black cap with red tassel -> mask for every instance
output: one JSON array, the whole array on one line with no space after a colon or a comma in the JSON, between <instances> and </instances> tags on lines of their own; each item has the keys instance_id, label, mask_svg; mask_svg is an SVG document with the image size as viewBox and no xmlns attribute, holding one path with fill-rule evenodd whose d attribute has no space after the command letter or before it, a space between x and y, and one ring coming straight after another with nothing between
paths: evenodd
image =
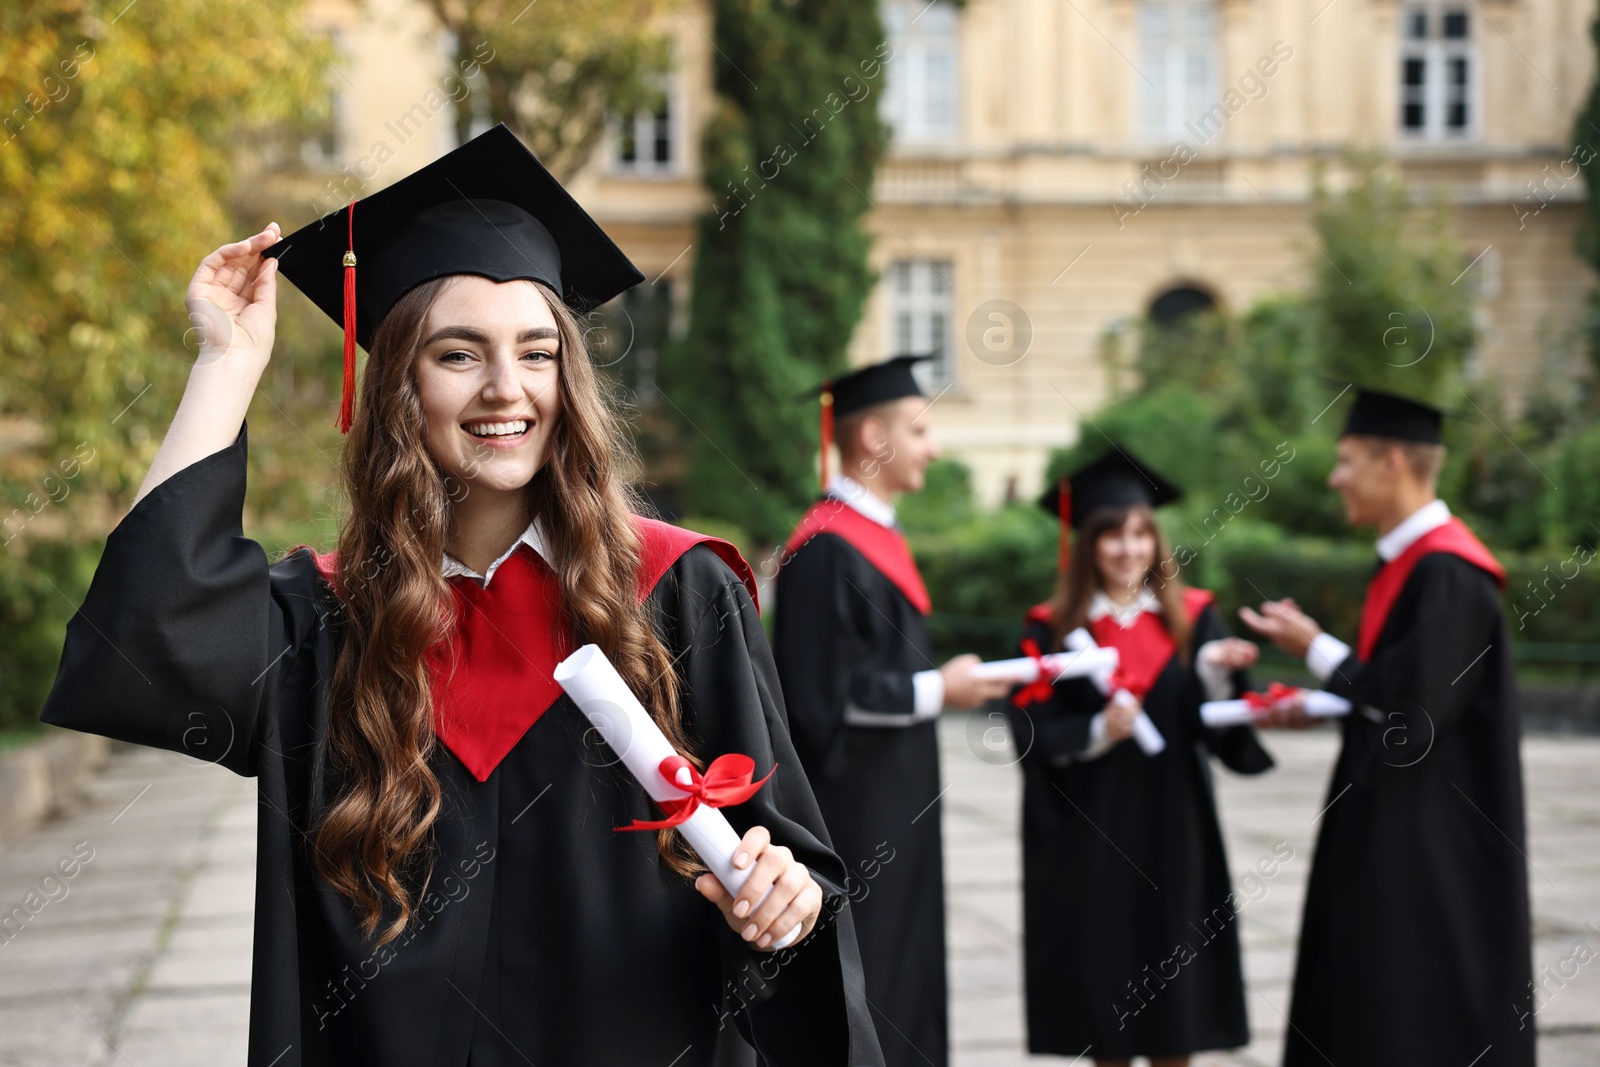
<instances>
[{"instance_id":1,"label":"black cap with red tassel","mask_svg":"<svg viewBox=\"0 0 1600 1067\"><path fill-rule=\"evenodd\" d=\"M353 249L353 222L354 200L347 207L347 248L343 256L343 341L343 379L341 403L337 424L341 433L348 433L352 421L355 386L356 354L356 255Z\"/></svg>"}]
</instances>

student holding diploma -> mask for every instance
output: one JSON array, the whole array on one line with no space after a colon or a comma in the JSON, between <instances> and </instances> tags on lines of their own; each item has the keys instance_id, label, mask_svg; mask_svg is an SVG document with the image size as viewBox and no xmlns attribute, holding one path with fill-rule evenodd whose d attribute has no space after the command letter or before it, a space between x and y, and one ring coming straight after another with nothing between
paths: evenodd
<instances>
[{"instance_id":1,"label":"student holding diploma","mask_svg":"<svg viewBox=\"0 0 1600 1067\"><path fill-rule=\"evenodd\" d=\"M1248 624L1309 666L1330 693L1350 700L1354 710L1340 720L1343 746L1331 777L1307 892L1284 1056L1285 1067L1330 1063L1388 1067L1469 1062L1480 1067L1528 1067L1534 1063L1529 902L1525 864L1526 843L1512 652L1499 601L1504 568L1434 492L1444 457L1441 411L1411 398L1365 389L1359 391L1340 439L1329 485L1339 493L1351 524L1377 528L1379 564L1368 586L1355 648L1325 632L1290 600L1272 601L1240 613ZM1305 725L1292 707L1267 720L1275 724Z\"/></svg>"},{"instance_id":2,"label":"student holding diploma","mask_svg":"<svg viewBox=\"0 0 1600 1067\"><path fill-rule=\"evenodd\" d=\"M881 1064L864 998L844 877L788 736L775 670L754 607L752 574L730 545L634 515L618 470L620 426L603 401L573 308L602 303L642 277L592 220L502 125L379 193L281 239L276 224L203 260L186 295L203 342L178 411L131 511L112 532L86 601L72 622L45 721L188 754L258 779L260 818L249 1064L302 1065L737 1064ZM245 411L272 353L279 269L346 329L342 462L345 506L336 554L300 548L272 564L240 527L246 475ZM672 830L615 831L663 815L553 679L555 664L587 642L601 648L674 748L699 769L726 753L750 757L763 787L725 814L742 838L733 866L752 872L734 900ZM369 351L355 404L355 343ZM803 939L779 956L771 947L798 925Z\"/></svg>"},{"instance_id":3,"label":"student holding diploma","mask_svg":"<svg viewBox=\"0 0 1600 1067\"><path fill-rule=\"evenodd\" d=\"M1013 695L1012 725L1025 779L1023 819L1024 945L1029 1052L1091 1057L1099 1064L1125 1064L1144 1055L1159 1067L1181 1067L1195 1051L1243 1046L1248 1040L1233 892L1210 783L1209 755L1242 774L1258 774L1273 766L1249 725L1211 731L1200 724L1201 701L1244 693L1257 646L1226 635L1208 592L1183 586L1152 512L1182 493L1124 450L1115 448L1049 489L1040 504L1061 520L1064 562L1053 599L1028 613L1023 648L1032 655L1059 649L1067 636L1084 627L1097 645L1118 648L1121 666L1102 689L1087 678L1035 682ZM1156 754L1131 742L1141 708L1165 744ZM1077 531L1076 545L1067 550L1069 529ZM1107 698L1121 688L1134 699Z\"/></svg>"},{"instance_id":4,"label":"student holding diploma","mask_svg":"<svg viewBox=\"0 0 1600 1067\"><path fill-rule=\"evenodd\" d=\"M905 539L895 526L894 498L922 488L925 469L937 452L929 430L928 403L911 371L916 358L900 356L856 371L822 387L824 497L809 510L787 543L778 577L774 648L795 743L822 810L833 843L855 882L852 895L866 985L888 1064L944 1066L948 1057L939 763L936 719L944 706L971 707L1005 694L1010 683L979 677L977 656L960 656L941 666L933 664L925 619L931 603ZM842 471L836 479L825 479L830 435L838 440Z\"/></svg>"}]
</instances>

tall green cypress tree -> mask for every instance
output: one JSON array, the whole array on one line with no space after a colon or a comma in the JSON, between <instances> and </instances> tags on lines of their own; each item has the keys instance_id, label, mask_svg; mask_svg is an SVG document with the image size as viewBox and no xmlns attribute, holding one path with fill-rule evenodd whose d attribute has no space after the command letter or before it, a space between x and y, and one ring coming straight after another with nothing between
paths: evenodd
<instances>
[{"instance_id":1,"label":"tall green cypress tree","mask_svg":"<svg viewBox=\"0 0 1600 1067\"><path fill-rule=\"evenodd\" d=\"M1575 237L1576 248L1580 256L1600 271L1600 75L1596 75L1587 98L1575 120L1573 161L1579 166L1587 190L1586 209ZM1600 386L1595 380L1600 378L1600 290L1590 292L1585 318L1589 357L1591 362L1591 380L1588 385L1587 400L1591 407L1600 406ZM1591 25L1591 37L1600 53L1600 16Z\"/></svg>"},{"instance_id":2,"label":"tall green cypress tree","mask_svg":"<svg viewBox=\"0 0 1600 1067\"><path fill-rule=\"evenodd\" d=\"M682 420L689 461L682 490L689 512L734 522L768 543L781 538L815 489L816 404L797 401L797 393L845 364L847 347L873 280L867 261L869 241L860 224L887 136L877 106L892 55L875 4L854 0L713 0L717 106L704 134L701 158L713 206L698 222L689 329L663 366L663 394Z\"/></svg>"}]
</instances>

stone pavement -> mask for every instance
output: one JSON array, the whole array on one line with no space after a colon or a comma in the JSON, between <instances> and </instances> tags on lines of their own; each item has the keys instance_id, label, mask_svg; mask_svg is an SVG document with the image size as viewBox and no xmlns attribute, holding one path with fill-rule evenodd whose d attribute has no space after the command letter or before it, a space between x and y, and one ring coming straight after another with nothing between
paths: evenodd
<instances>
[{"instance_id":1,"label":"stone pavement","mask_svg":"<svg viewBox=\"0 0 1600 1067\"><path fill-rule=\"evenodd\" d=\"M0 855L0 918L29 902L36 911L20 929L0 927L0 1065L25 1067L220 1067L244 1062L249 986L255 814L253 782L168 754L139 750L119 754L90 786L83 803ZM996 1067L1072 1060L1028 1057L1022 1051L1019 936L1018 773L983 719L950 715L943 724L954 1067ZM1525 742L1536 936L1535 969L1553 968L1538 1020L1541 1067L1600 1064L1600 967L1574 965L1571 952L1580 939L1600 950L1600 935L1585 930L1600 914L1600 739L1538 738ZM1330 731L1269 737L1280 767L1262 779L1218 775L1231 867L1239 875L1284 840L1296 853L1241 912L1254 1042L1246 1049L1196 1058L1195 1067L1276 1065L1304 882L1334 743Z\"/></svg>"}]
</instances>

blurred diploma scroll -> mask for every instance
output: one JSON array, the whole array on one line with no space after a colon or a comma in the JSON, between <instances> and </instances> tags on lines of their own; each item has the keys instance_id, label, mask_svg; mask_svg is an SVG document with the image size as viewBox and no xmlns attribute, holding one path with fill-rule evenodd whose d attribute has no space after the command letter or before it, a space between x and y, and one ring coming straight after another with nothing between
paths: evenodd
<instances>
[{"instance_id":1,"label":"blurred diploma scroll","mask_svg":"<svg viewBox=\"0 0 1600 1067\"><path fill-rule=\"evenodd\" d=\"M678 754L600 649L595 644L587 644L561 662L554 671L554 677L654 801L677 801L689 795L666 779L661 772L662 760ZM742 840L719 809L702 803L677 828L729 894L737 894L754 868L736 869L732 862ZM772 944L773 949L785 948L798 939L803 923Z\"/></svg>"},{"instance_id":2,"label":"blurred diploma scroll","mask_svg":"<svg viewBox=\"0 0 1600 1067\"><path fill-rule=\"evenodd\" d=\"M1019 658L985 662L972 669L974 676L988 680L1002 680L1026 685L1038 680L1041 663L1053 679L1103 675L1108 676L1115 671L1119 663L1119 655L1116 649L1092 647L1081 651L1045 654L1039 661L1032 658Z\"/></svg>"},{"instance_id":3,"label":"blurred diploma scroll","mask_svg":"<svg viewBox=\"0 0 1600 1067\"><path fill-rule=\"evenodd\" d=\"M1118 664L1114 662L1110 668L1093 672L1089 676L1101 693L1110 696L1110 703L1132 705L1139 709L1133 721L1133 738L1143 752L1149 756L1157 755L1165 749L1166 741L1140 705L1139 699L1126 689L1119 687L1112 691L1112 681ZM1066 635L1062 644L1070 651L1082 653L1101 650L1087 629L1080 627Z\"/></svg>"},{"instance_id":4,"label":"blurred diploma scroll","mask_svg":"<svg viewBox=\"0 0 1600 1067\"><path fill-rule=\"evenodd\" d=\"M1322 690L1296 690L1283 691L1276 699L1263 699L1259 694L1251 694L1245 699L1202 702L1200 710L1203 723L1208 727L1217 728L1251 724L1264 714L1277 709L1297 699L1304 699L1306 715L1311 718L1332 718L1349 714L1352 704L1347 700Z\"/></svg>"}]
</instances>

